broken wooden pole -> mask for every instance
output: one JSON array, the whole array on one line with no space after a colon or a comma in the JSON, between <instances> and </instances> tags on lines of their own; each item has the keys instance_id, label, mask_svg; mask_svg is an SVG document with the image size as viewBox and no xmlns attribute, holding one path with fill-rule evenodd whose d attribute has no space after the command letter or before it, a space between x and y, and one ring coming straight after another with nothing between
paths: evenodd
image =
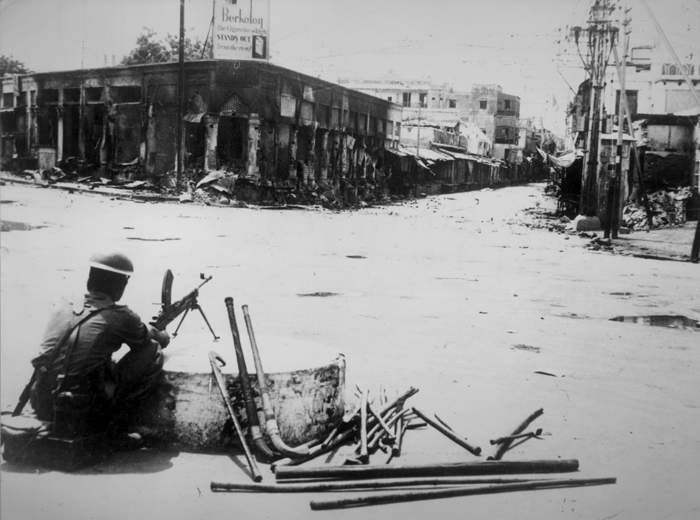
<instances>
[{"instance_id":1,"label":"broken wooden pole","mask_svg":"<svg viewBox=\"0 0 700 520\"><path fill-rule=\"evenodd\" d=\"M520 434L536 419L543 414L543 409L541 408L534 412L523 421L509 436L516 436ZM507 440L501 444L493 457L487 458L490 460L500 460L505 453L509 450L513 440Z\"/></svg>"},{"instance_id":2,"label":"broken wooden pole","mask_svg":"<svg viewBox=\"0 0 700 520\"><path fill-rule=\"evenodd\" d=\"M358 497L333 500L311 501L310 506L312 510L321 510L336 509L405 502L474 495L492 494L510 492L591 486L612 484L616 483L616 478L597 478L595 479L564 479L545 481L535 481L472 487L461 486L445 489L413 491L386 494L362 496Z\"/></svg>"},{"instance_id":3,"label":"broken wooden pole","mask_svg":"<svg viewBox=\"0 0 700 520\"><path fill-rule=\"evenodd\" d=\"M441 424L428 417L414 407L412 409L414 413L428 424L457 444L464 448L475 456L480 456L481 452L481 448L472 446L467 442L452 431Z\"/></svg>"},{"instance_id":4,"label":"broken wooden pole","mask_svg":"<svg viewBox=\"0 0 700 520\"><path fill-rule=\"evenodd\" d=\"M440 476L455 476L544 473L558 473L578 471L579 461L575 459L555 460L497 461L464 462L420 465L388 466L382 465L305 467L281 466L276 468L276 477L277 481L295 479L324 478L328 479L355 478L394 478Z\"/></svg>"}]
</instances>

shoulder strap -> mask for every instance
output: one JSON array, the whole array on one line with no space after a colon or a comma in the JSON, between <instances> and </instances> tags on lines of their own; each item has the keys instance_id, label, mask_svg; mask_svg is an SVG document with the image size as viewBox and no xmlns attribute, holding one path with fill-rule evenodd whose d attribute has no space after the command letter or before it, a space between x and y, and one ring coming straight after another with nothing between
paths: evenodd
<instances>
[{"instance_id":1,"label":"shoulder strap","mask_svg":"<svg viewBox=\"0 0 700 520\"><path fill-rule=\"evenodd\" d=\"M112 306L93 310L74 324L64 333L56 344L49 363L49 366L53 365L57 359L66 342L67 342L74 330L78 330L75 338L69 346L64 358L64 361L60 371L56 377L56 385L55 390L59 390L63 383L67 375L68 367L75 346L77 342L81 325L102 311L111 307Z\"/></svg>"}]
</instances>

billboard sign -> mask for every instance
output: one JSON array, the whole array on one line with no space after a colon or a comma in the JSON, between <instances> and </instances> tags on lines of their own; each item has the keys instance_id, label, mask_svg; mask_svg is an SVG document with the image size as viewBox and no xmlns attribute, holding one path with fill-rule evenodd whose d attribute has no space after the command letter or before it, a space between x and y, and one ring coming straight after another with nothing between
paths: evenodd
<instances>
[{"instance_id":1,"label":"billboard sign","mask_svg":"<svg viewBox=\"0 0 700 520\"><path fill-rule=\"evenodd\" d=\"M213 53L214 59L243 60L269 60L269 0L214 0L214 16Z\"/></svg>"}]
</instances>

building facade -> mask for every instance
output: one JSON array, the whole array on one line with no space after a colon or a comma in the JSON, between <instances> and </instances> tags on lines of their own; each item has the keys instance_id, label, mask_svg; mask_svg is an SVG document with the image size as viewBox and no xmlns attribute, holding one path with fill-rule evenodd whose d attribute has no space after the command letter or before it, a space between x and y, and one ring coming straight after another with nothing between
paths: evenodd
<instances>
[{"instance_id":1,"label":"building facade","mask_svg":"<svg viewBox=\"0 0 700 520\"><path fill-rule=\"evenodd\" d=\"M1 157L4 165L35 161L42 156L57 163L70 159L102 171L126 165L140 165L140 178L161 178L176 167L176 137L178 124L183 124L182 164L186 169L201 170L223 169L255 181L280 184L317 183L337 183L342 180L373 179L377 173L381 174L384 150L398 147L402 107L391 102L264 62L204 60L185 63L185 96L187 103L182 121L178 121L178 63L166 63L20 75L3 78L0 112Z\"/></svg>"},{"instance_id":2,"label":"building facade","mask_svg":"<svg viewBox=\"0 0 700 520\"><path fill-rule=\"evenodd\" d=\"M520 98L503 92L502 86L494 84L476 84L468 91L458 91L446 84L436 85L428 81L415 80L410 81L393 78L369 80L339 80L341 84L383 99L401 104L403 125L406 130L403 134L409 145L418 142L419 127L421 146L429 142L424 142L432 133L433 127L450 134L458 123L466 130L465 136L470 142L470 150L510 162L517 162L519 155L519 132ZM421 130L423 126L430 127L426 133ZM482 139L485 134L488 144Z\"/></svg>"}]
</instances>

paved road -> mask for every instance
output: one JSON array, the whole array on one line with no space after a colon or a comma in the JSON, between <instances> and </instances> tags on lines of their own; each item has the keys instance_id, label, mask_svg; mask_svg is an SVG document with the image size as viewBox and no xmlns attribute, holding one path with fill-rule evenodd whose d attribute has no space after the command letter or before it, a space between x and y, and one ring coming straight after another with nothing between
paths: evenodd
<instances>
[{"instance_id":1,"label":"paved road","mask_svg":"<svg viewBox=\"0 0 700 520\"><path fill-rule=\"evenodd\" d=\"M137 269L124 299L145 318L156 311L162 272L169 267L175 272L175 296L193 286L202 271L215 277L202 291L201 302L222 340L215 348L232 359L223 298L229 295L250 307L263 357L269 370L283 370L323 363L342 351L348 358L348 383L398 393L411 385L421 388L413 404L439 414L488 454L488 440L511 431L526 415L543 406L545 414L536 424L549 433L543 441L531 441L508 455L514 459L579 458L582 477L618 476L617 486L462 498L334 513L339 517L548 518L695 518L700 512L695 479L700 458L699 417L699 332L608 321L618 315L678 314L700 319L698 265L610 255L585 249L587 240L524 227L526 208L551 205L536 185L429 198L395 206L346 213L219 208L133 202L19 186L2 186L1 217L15 229L1 234L2 406L12 405L29 370L28 366L53 301L83 292L87 259L94 250L120 249L133 256ZM246 480L240 469L227 456L139 452L72 476L50 471L36 475L2 465L2 519L81 518L220 518L244 514L248 518L307 518L309 495L277 496L210 494L209 480ZM213 346L203 323L193 315L168 350L170 367L206 371L206 352ZM471 460L475 458L432 431L412 432L406 440L405 462Z\"/></svg>"}]
</instances>

